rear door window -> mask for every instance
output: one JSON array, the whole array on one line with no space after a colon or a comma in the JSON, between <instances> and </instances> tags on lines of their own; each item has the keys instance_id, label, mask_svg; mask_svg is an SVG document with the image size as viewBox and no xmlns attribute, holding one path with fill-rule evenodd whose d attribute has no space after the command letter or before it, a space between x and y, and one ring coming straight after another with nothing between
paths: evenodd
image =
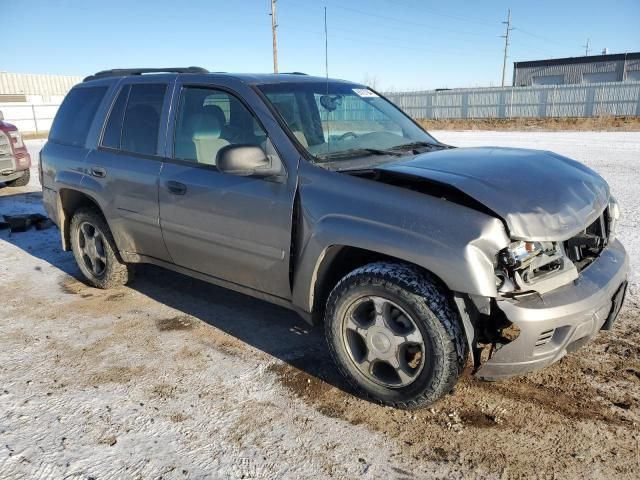
<instances>
[{"instance_id":1,"label":"rear door window","mask_svg":"<svg viewBox=\"0 0 640 480\"><path fill-rule=\"evenodd\" d=\"M72 146L84 146L90 128L97 110L106 92L107 87L87 87L72 89L64 100L57 113L49 135L49 140L55 143Z\"/></svg>"},{"instance_id":2,"label":"rear door window","mask_svg":"<svg viewBox=\"0 0 640 480\"><path fill-rule=\"evenodd\" d=\"M102 146L127 152L148 155L158 155L158 138L162 108L167 88L167 84L134 84L125 86L121 91L113 106L103 135Z\"/></svg>"}]
</instances>

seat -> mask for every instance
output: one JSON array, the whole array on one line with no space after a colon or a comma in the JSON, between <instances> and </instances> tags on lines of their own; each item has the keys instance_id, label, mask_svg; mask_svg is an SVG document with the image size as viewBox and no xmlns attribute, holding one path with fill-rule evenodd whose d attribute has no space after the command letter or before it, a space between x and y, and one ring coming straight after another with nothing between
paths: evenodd
<instances>
[{"instance_id":1,"label":"seat","mask_svg":"<svg viewBox=\"0 0 640 480\"><path fill-rule=\"evenodd\" d=\"M210 110L205 110L192 117L190 122L191 128L188 130L193 132L192 137L192 141L195 147L197 162L202 164L215 165L218 151L225 146L230 144L227 140L220 138L221 132L221 125L214 111Z\"/></svg>"}]
</instances>

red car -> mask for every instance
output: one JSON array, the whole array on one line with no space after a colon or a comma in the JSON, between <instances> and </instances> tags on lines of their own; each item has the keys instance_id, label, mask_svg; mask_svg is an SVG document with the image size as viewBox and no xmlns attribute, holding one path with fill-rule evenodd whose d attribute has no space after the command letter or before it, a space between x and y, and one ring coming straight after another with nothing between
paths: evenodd
<instances>
[{"instance_id":1,"label":"red car","mask_svg":"<svg viewBox=\"0 0 640 480\"><path fill-rule=\"evenodd\" d=\"M4 182L7 186L14 187L23 186L27 185L30 179L30 173L31 159L26 147L16 126L6 122L3 119L2 113L0 111L0 182Z\"/></svg>"}]
</instances>

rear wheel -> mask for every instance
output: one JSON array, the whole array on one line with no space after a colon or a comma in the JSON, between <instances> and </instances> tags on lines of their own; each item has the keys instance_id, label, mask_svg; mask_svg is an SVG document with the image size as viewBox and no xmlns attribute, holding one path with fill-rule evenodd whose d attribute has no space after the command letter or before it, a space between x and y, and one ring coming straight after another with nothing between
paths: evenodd
<instances>
[{"instance_id":1,"label":"rear wheel","mask_svg":"<svg viewBox=\"0 0 640 480\"><path fill-rule=\"evenodd\" d=\"M72 216L70 232L72 252L81 271L90 284L98 288L106 289L126 284L131 276L129 266L121 260L109 228L101 214L91 208L81 208Z\"/></svg>"},{"instance_id":2,"label":"rear wheel","mask_svg":"<svg viewBox=\"0 0 640 480\"><path fill-rule=\"evenodd\" d=\"M339 369L353 387L365 396L384 404L399 408L414 408L430 404L452 390L464 365L466 353L466 341L457 315L443 289L428 275L410 265L380 262L367 265L355 270L342 279L330 294L325 317L325 331L331 353Z\"/></svg>"},{"instance_id":3,"label":"rear wheel","mask_svg":"<svg viewBox=\"0 0 640 480\"><path fill-rule=\"evenodd\" d=\"M19 178L13 180L6 183L7 186L12 187L18 187L25 186L29 183L30 179L30 170L26 169L23 173Z\"/></svg>"}]
</instances>

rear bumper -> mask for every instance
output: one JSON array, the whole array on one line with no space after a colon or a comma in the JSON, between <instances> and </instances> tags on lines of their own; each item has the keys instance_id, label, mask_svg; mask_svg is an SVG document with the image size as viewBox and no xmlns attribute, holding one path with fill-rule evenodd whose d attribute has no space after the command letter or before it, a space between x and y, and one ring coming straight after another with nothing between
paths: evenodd
<instances>
[{"instance_id":1,"label":"rear bumper","mask_svg":"<svg viewBox=\"0 0 640 480\"><path fill-rule=\"evenodd\" d=\"M488 380L492 380L525 373L539 369L558 360L568 353L582 346L602 328L610 328L621 307L624 298L628 268L628 257L622 244L616 240L603 251L600 257L582 272L577 280L568 285L542 296L532 295L519 300L505 299L497 302L498 307L504 312L508 320L517 326L520 331L518 337L495 352L491 359L481 366L477 373L478 377Z\"/></svg>"}]
</instances>

